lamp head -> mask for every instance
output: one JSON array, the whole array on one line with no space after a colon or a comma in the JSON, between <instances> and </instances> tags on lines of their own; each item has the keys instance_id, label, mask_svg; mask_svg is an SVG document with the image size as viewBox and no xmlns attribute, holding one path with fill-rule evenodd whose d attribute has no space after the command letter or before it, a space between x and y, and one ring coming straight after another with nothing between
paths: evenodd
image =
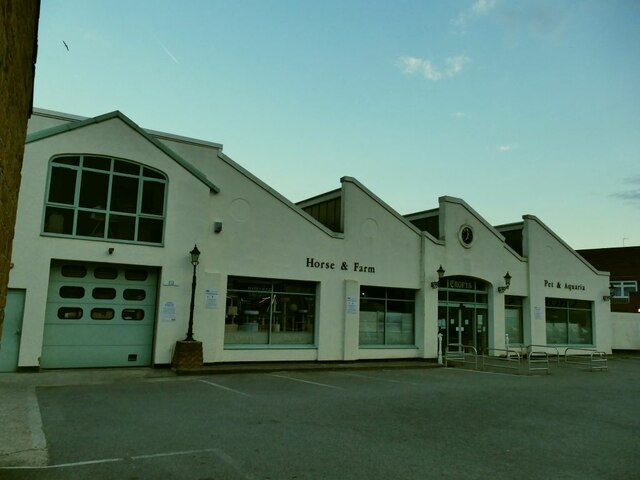
<instances>
[{"instance_id":1,"label":"lamp head","mask_svg":"<svg viewBox=\"0 0 640 480\"><path fill-rule=\"evenodd\" d=\"M194 266L198 265L199 261L199 257L201 253L198 249L197 245L194 245L194 248L189 252L191 256L191 262Z\"/></svg>"}]
</instances>

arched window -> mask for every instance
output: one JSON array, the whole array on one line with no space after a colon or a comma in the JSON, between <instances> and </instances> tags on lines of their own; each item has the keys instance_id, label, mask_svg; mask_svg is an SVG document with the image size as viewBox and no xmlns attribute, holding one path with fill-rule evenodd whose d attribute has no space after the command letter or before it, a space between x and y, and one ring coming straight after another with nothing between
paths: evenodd
<instances>
[{"instance_id":1,"label":"arched window","mask_svg":"<svg viewBox=\"0 0 640 480\"><path fill-rule=\"evenodd\" d=\"M161 244L163 240L167 178L163 173L130 161L108 157L89 155L65 155L52 158L49 167L49 181L46 199L43 231L48 234L151 244Z\"/></svg>"}]
</instances>

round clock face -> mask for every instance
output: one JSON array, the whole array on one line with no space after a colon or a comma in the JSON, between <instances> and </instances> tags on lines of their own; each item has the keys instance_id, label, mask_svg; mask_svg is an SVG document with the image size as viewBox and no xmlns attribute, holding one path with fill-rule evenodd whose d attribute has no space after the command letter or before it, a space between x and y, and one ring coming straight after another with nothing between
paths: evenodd
<instances>
[{"instance_id":1,"label":"round clock face","mask_svg":"<svg viewBox=\"0 0 640 480\"><path fill-rule=\"evenodd\" d=\"M462 226L459 232L459 237L461 242L465 247L469 247L472 243L474 239L474 234L473 230L470 226L466 225Z\"/></svg>"}]
</instances>

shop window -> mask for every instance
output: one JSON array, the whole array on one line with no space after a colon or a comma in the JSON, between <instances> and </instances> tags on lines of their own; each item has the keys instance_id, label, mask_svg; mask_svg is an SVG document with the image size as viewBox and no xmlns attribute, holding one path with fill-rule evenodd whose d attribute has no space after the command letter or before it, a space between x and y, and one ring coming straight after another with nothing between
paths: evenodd
<instances>
[{"instance_id":1,"label":"shop window","mask_svg":"<svg viewBox=\"0 0 640 480\"><path fill-rule=\"evenodd\" d=\"M567 299L551 298L547 298L545 314L546 316L546 335L548 344L561 345L593 345L593 340L592 303L588 301Z\"/></svg>"},{"instance_id":2,"label":"shop window","mask_svg":"<svg viewBox=\"0 0 640 480\"><path fill-rule=\"evenodd\" d=\"M85 293L85 288L78 286L62 286L59 290L59 296L62 298L72 298L76 299L83 298Z\"/></svg>"},{"instance_id":3,"label":"shop window","mask_svg":"<svg viewBox=\"0 0 640 480\"><path fill-rule=\"evenodd\" d=\"M146 296L146 294L145 290L137 289L125 289L123 293L123 297L125 300L129 300L140 301L144 300Z\"/></svg>"},{"instance_id":4,"label":"shop window","mask_svg":"<svg viewBox=\"0 0 640 480\"><path fill-rule=\"evenodd\" d=\"M122 318L123 320L132 321L139 321L144 319L144 310L140 309L123 309L122 314Z\"/></svg>"},{"instance_id":5,"label":"shop window","mask_svg":"<svg viewBox=\"0 0 640 480\"><path fill-rule=\"evenodd\" d=\"M505 333L508 337L508 341L510 345L517 344L524 344L523 335L523 301L522 297L506 296L505 299Z\"/></svg>"},{"instance_id":6,"label":"shop window","mask_svg":"<svg viewBox=\"0 0 640 480\"><path fill-rule=\"evenodd\" d=\"M83 309L76 307L62 307L58 309L57 315L59 319L74 320L81 319L83 315Z\"/></svg>"},{"instance_id":7,"label":"shop window","mask_svg":"<svg viewBox=\"0 0 640 480\"><path fill-rule=\"evenodd\" d=\"M104 300L108 300L116 298L116 290L113 288L97 287L92 290L92 295L94 299Z\"/></svg>"},{"instance_id":8,"label":"shop window","mask_svg":"<svg viewBox=\"0 0 640 480\"><path fill-rule=\"evenodd\" d=\"M85 238L97 238L128 242L162 244L165 219L165 205L167 180L164 174L130 161L108 157L79 155L55 157L49 163L49 180L43 228L44 233Z\"/></svg>"},{"instance_id":9,"label":"shop window","mask_svg":"<svg viewBox=\"0 0 640 480\"><path fill-rule=\"evenodd\" d=\"M76 278L82 278L86 276L87 272L86 266L78 265L63 265L61 269L61 273L63 277Z\"/></svg>"},{"instance_id":10,"label":"shop window","mask_svg":"<svg viewBox=\"0 0 640 480\"><path fill-rule=\"evenodd\" d=\"M314 345L315 322L316 283L288 280L261 279L242 277L228 277L225 330L225 345Z\"/></svg>"},{"instance_id":11,"label":"shop window","mask_svg":"<svg viewBox=\"0 0 640 480\"><path fill-rule=\"evenodd\" d=\"M91 311L91 318L95 320L113 320L115 312L113 308L93 308Z\"/></svg>"},{"instance_id":12,"label":"shop window","mask_svg":"<svg viewBox=\"0 0 640 480\"><path fill-rule=\"evenodd\" d=\"M391 288L362 286L360 290L360 305L359 342L360 346L386 346L391 345L406 346L415 344L414 336L415 300L415 290Z\"/></svg>"}]
</instances>

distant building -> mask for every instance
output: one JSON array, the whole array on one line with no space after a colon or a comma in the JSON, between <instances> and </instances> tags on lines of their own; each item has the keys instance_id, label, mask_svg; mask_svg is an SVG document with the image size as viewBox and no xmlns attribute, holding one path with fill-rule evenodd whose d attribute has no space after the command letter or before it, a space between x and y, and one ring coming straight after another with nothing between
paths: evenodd
<instances>
[{"instance_id":1,"label":"distant building","mask_svg":"<svg viewBox=\"0 0 640 480\"><path fill-rule=\"evenodd\" d=\"M7 287L11 265L11 255L20 181L20 176L28 118L31 114L37 45L37 38L40 0L2 0L0 4L0 340L0 369L3 362L13 363L18 352L15 340L16 331L11 328L5 328L4 321L6 315L21 316L19 309L24 291L12 291L7 297Z\"/></svg>"},{"instance_id":2,"label":"distant building","mask_svg":"<svg viewBox=\"0 0 640 480\"><path fill-rule=\"evenodd\" d=\"M613 287L613 293L611 301L611 311L618 312L636 313L640 311L640 293L638 286L640 279L640 246L633 246L629 247L621 247L579 250L577 252L596 268L610 273L610 282Z\"/></svg>"},{"instance_id":3,"label":"distant building","mask_svg":"<svg viewBox=\"0 0 640 480\"><path fill-rule=\"evenodd\" d=\"M203 343L204 363L262 361L343 361L403 358L435 359L448 344L460 344L491 355L504 353L504 348L534 344L588 347L611 353L609 275L588 263L536 217L527 214L517 223L494 227L462 199L445 196L438 199L438 208L403 217L353 177L343 177L339 189L293 204L224 154L220 144L143 129L118 111L90 119L37 109L29 123L9 288L26 292L20 321L19 356L12 368L55 368L170 364L176 342L186 338L193 272L189 252L196 243L201 253L195 293L194 338Z\"/></svg>"}]
</instances>

